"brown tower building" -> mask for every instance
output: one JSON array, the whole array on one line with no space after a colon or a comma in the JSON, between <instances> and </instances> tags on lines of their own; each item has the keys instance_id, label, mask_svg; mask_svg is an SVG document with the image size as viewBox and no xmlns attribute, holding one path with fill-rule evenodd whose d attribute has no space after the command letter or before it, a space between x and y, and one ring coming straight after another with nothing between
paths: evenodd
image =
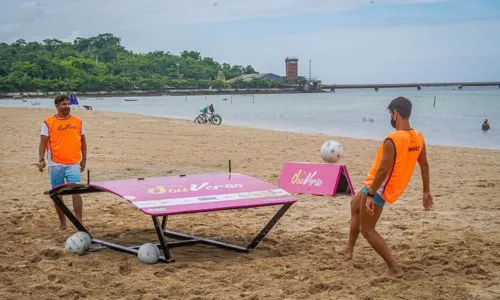
<instances>
[{"instance_id":1,"label":"brown tower building","mask_svg":"<svg viewBox=\"0 0 500 300\"><path fill-rule=\"evenodd\" d=\"M294 78L298 76L298 58L291 58L287 57L285 60L286 64L286 74L285 76L290 78Z\"/></svg>"}]
</instances>

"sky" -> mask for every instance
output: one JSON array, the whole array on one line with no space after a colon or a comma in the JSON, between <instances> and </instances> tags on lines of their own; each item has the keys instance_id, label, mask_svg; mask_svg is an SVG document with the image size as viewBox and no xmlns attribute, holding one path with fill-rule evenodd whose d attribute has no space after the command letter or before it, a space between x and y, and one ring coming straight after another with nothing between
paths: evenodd
<instances>
[{"instance_id":1,"label":"sky","mask_svg":"<svg viewBox=\"0 0 500 300\"><path fill-rule=\"evenodd\" d=\"M500 0L250 0L41 0L35 1L13 0L0 0L0 42L11 43L21 38L27 41L41 41L50 37L72 42L76 37L89 37L104 33L111 33L121 38L123 46L135 52L166 51L177 54L185 50L192 50L221 62L246 66L251 65L260 73L285 74L285 57L299 58L299 75L309 77L309 61L311 61L311 75L332 84L479 81L500 81Z\"/></svg>"}]
</instances>

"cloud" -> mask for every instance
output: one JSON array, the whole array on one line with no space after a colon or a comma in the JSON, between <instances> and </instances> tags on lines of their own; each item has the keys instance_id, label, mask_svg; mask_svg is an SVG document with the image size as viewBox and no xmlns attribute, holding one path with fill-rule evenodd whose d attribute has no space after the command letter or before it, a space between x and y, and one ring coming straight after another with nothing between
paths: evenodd
<instances>
[{"instance_id":1,"label":"cloud","mask_svg":"<svg viewBox=\"0 0 500 300\"><path fill-rule=\"evenodd\" d=\"M494 58L500 48L500 41L492 38L500 26L494 7L496 2L447 0L375 0L372 5L370 0L162 0L40 0L36 1L0 0L3 4L0 13L0 42L13 42L21 37L27 41L53 38L68 41L80 36L87 37L107 32L122 38L122 45L135 52L146 52L158 50L179 53L184 50L195 50L220 62L252 66L260 72L284 73L284 57L299 56L299 73L308 76L308 60L312 58L313 76L319 76L323 81L340 83L473 80L498 80L500 65ZM445 5L417 5L431 2L451 2Z\"/></svg>"},{"instance_id":2,"label":"cloud","mask_svg":"<svg viewBox=\"0 0 500 300\"><path fill-rule=\"evenodd\" d=\"M284 57L295 56L299 58L299 74L308 77L308 61L312 58L312 76L317 76L325 82L334 83L363 83L442 81L493 81L500 77L500 65L495 58L500 48L500 40L491 38L500 26L500 21L489 20L400 27L357 28L326 30L254 39L246 43L235 43L227 44L222 47L215 45L205 47L202 54L224 59L234 63L248 63L261 72L284 73ZM258 47L252 47L252 45L263 45Z\"/></svg>"},{"instance_id":3,"label":"cloud","mask_svg":"<svg viewBox=\"0 0 500 300\"><path fill-rule=\"evenodd\" d=\"M8 23L10 24L6 24L0 25L0 33L4 33L6 34L11 33L16 31L14 30L17 30L20 24L18 23Z\"/></svg>"},{"instance_id":4,"label":"cloud","mask_svg":"<svg viewBox=\"0 0 500 300\"><path fill-rule=\"evenodd\" d=\"M52 11L52 15L58 15L62 17L74 16L88 23L89 17L93 19L97 18L107 20L119 20L125 22L139 23L139 21L146 23L152 20L162 20L162 24L194 24L274 17L293 15L316 12L332 12L350 10L371 5L400 4L407 3L411 4L420 3L457 1L455 0L271 0L181 0L105 0L40 0L23 2L13 1L7 2L7 8L4 12L0 12L0 18L14 11L19 14L17 21L25 22L37 17L45 11Z\"/></svg>"},{"instance_id":5,"label":"cloud","mask_svg":"<svg viewBox=\"0 0 500 300\"><path fill-rule=\"evenodd\" d=\"M152 32L159 32L167 38L171 37L184 30L183 26L197 27L209 23L213 24L241 20L251 20L284 16L301 15L321 12L325 13L352 10L372 5L388 5L410 3L420 3L450 1L458 0L373 0L374 4L369 0L216 0L108 0L38 0L34 1L2 0L2 10L0 10L0 40L7 41L12 41L18 38L30 39L34 37L43 36L65 39L78 29L81 34L88 35L94 35L103 32L111 32L121 36L132 35L148 35Z\"/></svg>"},{"instance_id":6,"label":"cloud","mask_svg":"<svg viewBox=\"0 0 500 300\"><path fill-rule=\"evenodd\" d=\"M190 24L229 21L247 19L254 19L294 15L317 12L337 12L351 10L371 5L400 4L412 4L438 2L451 2L457 0L271 0L225 0L203 1L195 0L173 1L169 0L165 1L150 0L146 2L155 8L155 14L164 17L169 17L166 21L172 24Z\"/></svg>"},{"instance_id":7,"label":"cloud","mask_svg":"<svg viewBox=\"0 0 500 300\"><path fill-rule=\"evenodd\" d=\"M22 4L21 7L17 13L16 22L22 23L24 22L28 22L34 19L41 17L44 12L44 11L40 5L40 3L35 1L27 1Z\"/></svg>"},{"instance_id":8,"label":"cloud","mask_svg":"<svg viewBox=\"0 0 500 300\"><path fill-rule=\"evenodd\" d=\"M27 11L36 11L40 9L40 3L36 1L26 1L28 2L24 2L21 6L21 9Z\"/></svg>"},{"instance_id":9,"label":"cloud","mask_svg":"<svg viewBox=\"0 0 500 300\"><path fill-rule=\"evenodd\" d=\"M350 10L370 5L398 4L411 3L449 2L455 0L373 0L374 4L371 0L256 0L214 0L210 1L190 0L185 0L181 1L175 0L142 0L139 5L135 7L134 13L148 15L148 19L161 18L164 23L175 24L192 24L264 18L285 16L316 12L334 12ZM125 14L129 11L124 7L131 7L140 3L134 0L110 0L106 1L92 0L93 5L99 6L101 10L105 10L111 14Z\"/></svg>"}]
</instances>

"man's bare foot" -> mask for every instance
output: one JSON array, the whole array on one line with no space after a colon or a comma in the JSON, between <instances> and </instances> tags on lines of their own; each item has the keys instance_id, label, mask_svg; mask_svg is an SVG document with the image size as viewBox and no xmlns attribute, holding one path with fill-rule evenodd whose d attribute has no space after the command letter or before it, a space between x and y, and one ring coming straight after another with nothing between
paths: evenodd
<instances>
[{"instance_id":1,"label":"man's bare foot","mask_svg":"<svg viewBox=\"0 0 500 300\"><path fill-rule=\"evenodd\" d=\"M336 250L337 253L343 255L347 260L351 260L353 256L353 251L349 249L346 247L341 250Z\"/></svg>"},{"instance_id":2,"label":"man's bare foot","mask_svg":"<svg viewBox=\"0 0 500 300\"><path fill-rule=\"evenodd\" d=\"M62 230L66 230L67 227L66 224L62 223L59 224L59 229Z\"/></svg>"},{"instance_id":3,"label":"man's bare foot","mask_svg":"<svg viewBox=\"0 0 500 300\"><path fill-rule=\"evenodd\" d=\"M404 272L399 268L397 269L388 269L385 273L381 275L381 277L396 278L401 278L404 274Z\"/></svg>"}]
</instances>

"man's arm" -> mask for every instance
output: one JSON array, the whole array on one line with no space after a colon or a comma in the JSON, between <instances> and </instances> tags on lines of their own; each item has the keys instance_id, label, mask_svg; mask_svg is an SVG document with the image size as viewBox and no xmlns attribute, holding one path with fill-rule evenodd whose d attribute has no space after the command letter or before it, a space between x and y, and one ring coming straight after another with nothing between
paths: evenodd
<instances>
[{"instance_id":1,"label":"man's arm","mask_svg":"<svg viewBox=\"0 0 500 300\"><path fill-rule=\"evenodd\" d=\"M423 183L423 192L426 193L430 193L430 183L429 166L426 153L426 148L425 143L424 143L422 151L419 156L418 158L418 162L421 170L421 174Z\"/></svg>"},{"instance_id":2,"label":"man's arm","mask_svg":"<svg viewBox=\"0 0 500 300\"><path fill-rule=\"evenodd\" d=\"M82 157L82 161L86 162L87 156L87 147L85 135L82 135L81 138L81 149Z\"/></svg>"},{"instance_id":3,"label":"man's arm","mask_svg":"<svg viewBox=\"0 0 500 300\"><path fill-rule=\"evenodd\" d=\"M44 121L42 124L41 132L40 130L41 139L40 137L39 152L39 160L45 157L45 152L47 144L47 142L49 138L49 130L47 125Z\"/></svg>"},{"instance_id":4,"label":"man's arm","mask_svg":"<svg viewBox=\"0 0 500 300\"><path fill-rule=\"evenodd\" d=\"M370 194L375 195L389 173L394 163L395 157L395 145L391 139L386 139L384 143L383 151L383 155L381 160L380 165L373 181L370 190Z\"/></svg>"},{"instance_id":5,"label":"man's arm","mask_svg":"<svg viewBox=\"0 0 500 300\"><path fill-rule=\"evenodd\" d=\"M45 157L45 153L47 142L49 137L44 135L42 135L40 136L39 153L39 160Z\"/></svg>"}]
</instances>

